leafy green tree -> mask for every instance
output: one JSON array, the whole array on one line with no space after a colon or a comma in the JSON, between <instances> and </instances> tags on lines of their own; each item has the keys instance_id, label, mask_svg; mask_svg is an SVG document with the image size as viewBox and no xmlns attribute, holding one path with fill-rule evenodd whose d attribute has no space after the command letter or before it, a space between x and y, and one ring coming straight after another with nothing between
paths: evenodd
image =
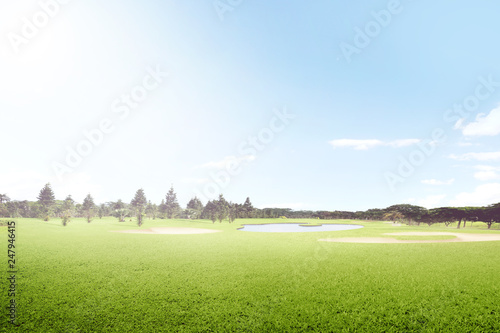
<instances>
[{"instance_id":1,"label":"leafy green tree","mask_svg":"<svg viewBox=\"0 0 500 333\"><path fill-rule=\"evenodd\" d=\"M236 219L238 215L238 205L234 203L230 202L227 207L227 218L228 216L229 223L233 223Z\"/></svg>"},{"instance_id":2,"label":"leafy green tree","mask_svg":"<svg viewBox=\"0 0 500 333\"><path fill-rule=\"evenodd\" d=\"M148 203L146 207L146 214L148 217L149 218L155 220L157 215L158 209L158 208L156 204L152 204L151 201L148 201Z\"/></svg>"},{"instance_id":3,"label":"leafy green tree","mask_svg":"<svg viewBox=\"0 0 500 333\"><path fill-rule=\"evenodd\" d=\"M389 211L383 215L383 219L385 220L389 220L395 223L402 220L404 217L404 215L398 211Z\"/></svg>"},{"instance_id":4,"label":"leafy green tree","mask_svg":"<svg viewBox=\"0 0 500 333\"><path fill-rule=\"evenodd\" d=\"M426 214L427 210L426 208L418 206L407 204L401 204L397 205L394 205L387 208L388 211L396 211L402 214L407 220L409 225L412 225L413 222L417 222L418 226L420 223L420 218L424 216Z\"/></svg>"},{"instance_id":5,"label":"leafy green tree","mask_svg":"<svg viewBox=\"0 0 500 333\"><path fill-rule=\"evenodd\" d=\"M8 194L0 194L0 204L2 204L10 201L10 198L6 195Z\"/></svg>"},{"instance_id":6,"label":"leafy green tree","mask_svg":"<svg viewBox=\"0 0 500 333\"><path fill-rule=\"evenodd\" d=\"M89 224L92 220L95 214L96 206L91 195L89 193L85 198L82 205L81 209L84 216L87 220Z\"/></svg>"},{"instance_id":7,"label":"leafy green tree","mask_svg":"<svg viewBox=\"0 0 500 333\"><path fill-rule=\"evenodd\" d=\"M6 208L8 212L9 217L13 218L17 218L20 217L19 208L19 202L17 201L8 201L4 204L1 205L5 205Z\"/></svg>"},{"instance_id":8,"label":"leafy green tree","mask_svg":"<svg viewBox=\"0 0 500 333\"><path fill-rule=\"evenodd\" d=\"M8 210L6 205L4 204L0 204L0 217L10 217L10 214Z\"/></svg>"},{"instance_id":9,"label":"leafy green tree","mask_svg":"<svg viewBox=\"0 0 500 333\"><path fill-rule=\"evenodd\" d=\"M202 215L203 218L211 220L214 224L217 219L217 205L215 201L208 201L204 208Z\"/></svg>"},{"instance_id":10,"label":"leafy green tree","mask_svg":"<svg viewBox=\"0 0 500 333\"><path fill-rule=\"evenodd\" d=\"M71 196L72 195L68 195L64 201L63 203L61 217L63 226L66 226L70 221L73 215L74 211L74 201Z\"/></svg>"},{"instance_id":11,"label":"leafy green tree","mask_svg":"<svg viewBox=\"0 0 500 333\"><path fill-rule=\"evenodd\" d=\"M120 199L116 202L112 202L111 205L110 205L113 210L113 216L117 218L118 218L119 222L124 222L125 220L125 215L126 217L128 211L126 208L126 204Z\"/></svg>"},{"instance_id":12,"label":"leafy green tree","mask_svg":"<svg viewBox=\"0 0 500 333\"><path fill-rule=\"evenodd\" d=\"M165 219L167 216L167 209L164 198L158 206L158 212L159 216L161 219Z\"/></svg>"},{"instance_id":13,"label":"leafy green tree","mask_svg":"<svg viewBox=\"0 0 500 333\"><path fill-rule=\"evenodd\" d=\"M55 205L55 197L51 187L50 183L47 183L41 190L37 198L39 203L40 203L42 211L41 210L43 221L47 221L49 220L52 213L53 206Z\"/></svg>"},{"instance_id":14,"label":"leafy green tree","mask_svg":"<svg viewBox=\"0 0 500 333\"><path fill-rule=\"evenodd\" d=\"M493 223L500 223L500 203L497 203L484 208L484 221L488 225L488 229L490 229Z\"/></svg>"},{"instance_id":15,"label":"leafy green tree","mask_svg":"<svg viewBox=\"0 0 500 333\"><path fill-rule=\"evenodd\" d=\"M220 223L225 219L227 218L229 210L229 203L227 202L222 194L221 195L220 193L219 198L216 202L216 215L217 219Z\"/></svg>"},{"instance_id":16,"label":"leafy green tree","mask_svg":"<svg viewBox=\"0 0 500 333\"><path fill-rule=\"evenodd\" d=\"M165 206L166 212L166 217L169 219L175 218L179 213L180 211L180 206L177 201L176 193L174 191L173 185L172 185L166 196Z\"/></svg>"},{"instance_id":17,"label":"leafy green tree","mask_svg":"<svg viewBox=\"0 0 500 333\"><path fill-rule=\"evenodd\" d=\"M187 205L186 212L187 210L187 218L192 219L200 219L204 208L202 203L196 196L190 200Z\"/></svg>"},{"instance_id":18,"label":"leafy green tree","mask_svg":"<svg viewBox=\"0 0 500 333\"><path fill-rule=\"evenodd\" d=\"M102 203L104 204L100 204L97 211L97 216L98 214L99 219L103 219L101 218L106 215L106 204Z\"/></svg>"},{"instance_id":19,"label":"leafy green tree","mask_svg":"<svg viewBox=\"0 0 500 333\"><path fill-rule=\"evenodd\" d=\"M249 197L247 197L243 205L242 212L243 210L244 216L244 217L249 218L255 217L254 216L254 212L255 210L251 202Z\"/></svg>"},{"instance_id":20,"label":"leafy green tree","mask_svg":"<svg viewBox=\"0 0 500 333\"><path fill-rule=\"evenodd\" d=\"M143 218L147 204L147 200L143 189L138 189L134 197L131 202L131 206L133 209L137 219L137 223L139 227L143 224Z\"/></svg>"},{"instance_id":21,"label":"leafy green tree","mask_svg":"<svg viewBox=\"0 0 500 333\"><path fill-rule=\"evenodd\" d=\"M483 213L484 213L483 207L461 207L457 209L459 209L461 218L462 218L463 224L463 228L467 227L466 226L466 222L469 221L472 223L484 219Z\"/></svg>"},{"instance_id":22,"label":"leafy green tree","mask_svg":"<svg viewBox=\"0 0 500 333\"><path fill-rule=\"evenodd\" d=\"M434 208L429 210L429 213L431 217L435 222L440 223L444 223L447 228L451 223L453 223L458 220L457 219L458 213L457 215L458 209L450 207L442 207L438 208Z\"/></svg>"},{"instance_id":23,"label":"leafy green tree","mask_svg":"<svg viewBox=\"0 0 500 333\"><path fill-rule=\"evenodd\" d=\"M20 215L23 217L31 217L30 214L30 202L26 200L24 200L19 202L19 207Z\"/></svg>"},{"instance_id":24,"label":"leafy green tree","mask_svg":"<svg viewBox=\"0 0 500 333\"><path fill-rule=\"evenodd\" d=\"M380 209L368 209L365 213L366 219L371 220L380 221L384 219L384 214L385 214L384 210Z\"/></svg>"}]
</instances>

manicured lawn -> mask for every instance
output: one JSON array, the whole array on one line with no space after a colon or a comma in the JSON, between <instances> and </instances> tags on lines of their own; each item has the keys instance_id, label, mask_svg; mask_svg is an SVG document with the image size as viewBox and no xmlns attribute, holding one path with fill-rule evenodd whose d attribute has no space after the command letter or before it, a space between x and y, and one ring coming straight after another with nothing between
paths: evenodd
<instances>
[{"instance_id":1,"label":"manicured lawn","mask_svg":"<svg viewBox=\"0 0 500 333\"><path fill-rule=\"evenodd\" d=\"M233 224L204 221L166 220L146 221L142 228L157 226L193 227L224 230L220 233L184 235L113 233L108 231L138 228L133 222L118 223L115 218L104 218L88 224L82 219L75 219L65 228L57 218L48 222L32 219L17 219L17 315L19 327L12 327L7 321L7 283L2 283L1 299L4 312L1 328L6 332L261 332L313 331L320 332L352 331L381 332L421 331L486 332L500 331L500 258L500 241L467 243L391 244L360 244L317 242L318 238L339 237L381 237L381 233L409 231L458 231L444 226L397 227L379 222L333 221L328 222L362 224L365 228L347 231L295 233L264 233L236 231L243 223L326 222L315 220L238 220ZM7 229L1 226L0 242L6 268L7 261ZM486 231L484 225L477 223L459 232L500 233L496 230Z\"/></svg>"}]
</instances>

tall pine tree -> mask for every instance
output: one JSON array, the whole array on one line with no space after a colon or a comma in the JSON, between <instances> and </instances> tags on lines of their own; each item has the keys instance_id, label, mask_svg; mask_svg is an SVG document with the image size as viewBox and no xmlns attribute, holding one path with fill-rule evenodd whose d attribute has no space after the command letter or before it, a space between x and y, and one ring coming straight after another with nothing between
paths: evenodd
<instances>
[{"instance_id":1,"label":"tall pine tree","mask_svg":"<svg viewBox=\"0 0 500 333\"><path fill-rule=\"evenodd\" d=\"M37 198L40 205L41 205L41 209L42 217L44 221L48 221L53 211L53 208L55 204L55 199L54 192L52 191L50 183L47 183L42 189L39 194Z\"/></svg>"},{"instance_id":2,"label":"tall pine tree","mask_svg":"<svg viewBox=\"0 0 500 333\"><path fill-rule=\"evenodd\" d=\"M187 205L187 213L189 218L194 219L198 219L200 218L204 208L202 203L195 195L195 197L191 199Z\"/></svg>"},{"instance_id":3,"label":"tall pine tree","mask_svg":"<svg viewBox=\"0 0 500 333\"><path fill-rule=\"evenodd\" d=\"M94 217L95 211L96 206L91 195L89 193L85 198L82 205L82 211L87 220L88 223L90 223Z\"/></svg>"},{"instance_id":4,"label":"tall pine tree","mask_svg":"<svg viewBox=\"0 0 500 333\"><path fill-rule=\"evenodd\" d=\"M135 195L135 196L131 202L131 206L133 207L135 214L137 218L137 223L139 227L142 225L143 218L147 204L147 200L143 189L138 189Z\"/></svg>"},{"instance_id":5,"label":"tall pine tree","mask_svg":"<svg viewBox=\"0 0 500 333\"><path fill-rule=\"evenodd\" d=\"M252 218L254 214L254 208L251 202L249 197L247 197L245 202L244 202L242 210L246 218Z\"/></svg>"},{"instance_id":6,"label":"tall pine tree","mask_svg":"<svg viewBox=\"0 0 500 333\"><path fill-rule=\"evenodd\" d=\"M180 210L180 207L177 201L176 195L174 191L173 185L172 185L166 196L166 203L165 201L166 209L166 218L171 219L177 216Z\"/></svg>"}]
</instances>

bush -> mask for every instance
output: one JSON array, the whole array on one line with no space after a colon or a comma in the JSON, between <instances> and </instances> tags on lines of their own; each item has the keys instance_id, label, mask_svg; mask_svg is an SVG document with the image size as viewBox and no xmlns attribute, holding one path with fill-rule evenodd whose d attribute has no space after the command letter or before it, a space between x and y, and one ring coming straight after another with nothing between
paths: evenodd
<instances>
[{"instance_id":1,"label":"bush","mask_svg":"<svg viewBox=\"0 0 500 333\"><path fill-rule=\"evenodd\" d=\"M70 222L70 216L65 215L63 216L62 217L62 225L65 226Z\"/></svg>"}]
</instances>

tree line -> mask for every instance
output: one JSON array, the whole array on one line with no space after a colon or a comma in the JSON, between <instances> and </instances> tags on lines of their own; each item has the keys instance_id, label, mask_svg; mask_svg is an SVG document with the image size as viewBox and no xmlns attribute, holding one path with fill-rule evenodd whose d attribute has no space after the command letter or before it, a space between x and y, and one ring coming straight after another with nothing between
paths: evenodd
<instances>
[{"instance_id":1,"label":"tree line","mask_svg":"<svg viewBox=\"0 0 500 333\"><path fill-rule=\"evenodd\" d=\"M49 182L40 191L36 201L13 201L5 194L0 194L0 217L7 217L14 218L18 217L33 218L38 218L48 221L53 217L62 218L62 223L65 227L74 217L84 217L88 223L98 217L112 216L117 218L119 222L123 222L127 219L135 219L140 227L146 218L154 220L158 218L163 219L208 219L214 223L217 221L221 222L226 220L232 223L238 218L247 218L260 217L259 210L254 208L249 198L242 204L234 203L226 200L222 194L215 200L208 201L205 206L197 197L192 198L184 209L179 205L173 185L159 205L148 200L143 189L138 189L130 203L120 200L96 204L91 194L86 195L82 203L78 203L69 195L63 200L57 200Z\"/></svg>"},{"instance_id":2,"label":"tree line","mask_svg":"<svg viewBox=\"0 0 500 333\"><path fill-rule=\"evenodd\" d=\"M321 219L350 219L380 221L391 221L404 223L412 225L443 223L447 226L458 221L456 228L465 227L466 222L485 222L489 229L495 223L500 223L500 203L482 207L443 207L431 209L408 204L393 205L383 209L369 209L365 211L297 211L287 208L268 208L260 209L254 208L248 197L243 204L227 201L221 193L218 199L208 201L205 205L196 197L192 198L184 209L179 204L172 185L160 204L156 204L147 199L143 189L137 190L132 200L128 203L118 200L99 204L95 203L91 194L87 195L81 204L74 201L70 195L63 200L56 200L50 184L46 184L40 191L36 201L13 201L5 194L0 194L0 217L17 217L40 218L46 221L53 217L61 217L63 225L67 225L73 217L84 217L89 224L95 217L114 216L121 222L134 218L140 227L143 223L145 218L152 219L207 219L213 222L221 222L227 220L230 224L238 218L310 218Z\"/></svg>"}]
</instances>

